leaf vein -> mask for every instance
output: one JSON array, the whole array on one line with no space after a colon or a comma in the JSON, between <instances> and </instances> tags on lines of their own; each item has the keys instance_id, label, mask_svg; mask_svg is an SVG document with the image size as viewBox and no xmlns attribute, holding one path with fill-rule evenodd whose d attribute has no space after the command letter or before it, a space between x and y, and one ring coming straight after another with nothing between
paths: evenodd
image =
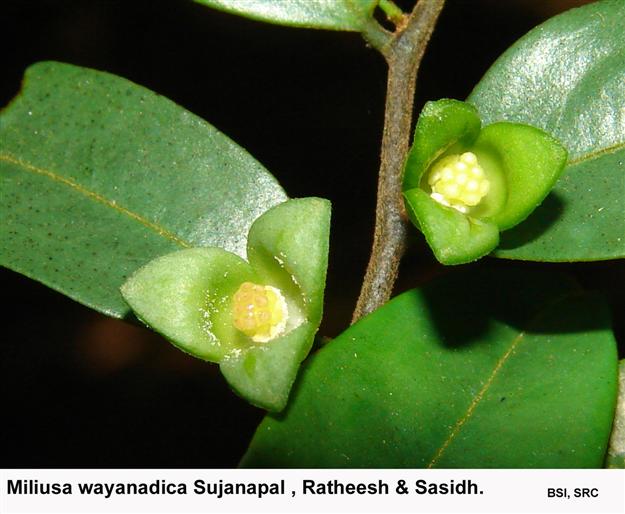
<instances>
[{"instance_id":1,"label":"leaf vein","mask_svg":"<svg viewBox=\"0 0 625 514\"><path fill-rule=\"evenodd\" d=\"M512 341L507 351L500 357L488 378L480 390L474 397L464 415L458 420L445 440L435 453L427 466L428 469L434 467L438 462L449 446L456 437L462 428L471 417L475 410L486 394L502 368L512 355L527 333L530 327L555 305L564 300L580 293L576 291L573 293L569 292L557 298L550 302L528 322L527 328L519 333Z\"/></svg>"},{"instance_id":2,"label":"leaf vein","mask_svg":"<svg viewBox=\"0 0 625 514\"><path fill-rule=\"evenodd\" d=\"M613 153L621 149L625 148L625 141L622 141L611 146L599 149L579 157L575 159L570 160L567 164L567 166L573 166L581 163L587 161L592 160L606 154Z\"/></svg>"},{"instance_id":3,"label":"leaf vein","mask_svg":"<svg viewBox=\"0 0 625 514\"><path fill-rule=\"evenodd\" d=\"M191 243L179 237L158 224L151 221L137 213L98 193L90 190L78 183L68 178L62 176L50 170L39 167L8 154L4 153L0 153L0 161L4 161L21 168L26 171L46 177L53 181L64 185L83 195L112 209L134 220L163 237L170 240L184 248L193 247Z\"/></svg>"}]
</instances>

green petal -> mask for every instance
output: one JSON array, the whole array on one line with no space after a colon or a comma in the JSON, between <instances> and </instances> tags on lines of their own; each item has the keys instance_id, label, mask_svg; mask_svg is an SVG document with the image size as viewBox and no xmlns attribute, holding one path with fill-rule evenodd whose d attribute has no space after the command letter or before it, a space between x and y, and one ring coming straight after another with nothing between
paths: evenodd
<instances>
[{"instance_id":1,"label":"green petal","mask_svg":"<svg viewBox=\"0 0 625 514\"><path fill-rule=\"evenodd\" d=\"M283 336L266 343L257 343L237 358L225 358L220 365L221 371L235 391L255 405L270 411L281 411L286 405L290 390L302 361L308 354L317 329L316 325L306 322L297 328Z\"/></svg>"},{"instance_id":2,"label":"green petal","mask_svg":"<svg viewBox=\"0 0 625 514\"><path fill-rule=\"evenodd\" d=\"M405 202L410 216L418 225L424 234L438 261L447 265L461 264L473 261L491 252L497 245L499 241L499 232L497 226L492 223L479 221L461 213L453 208L442 206L421 189L412 189L404 192Z\"/></svg>"},{"instance_id":3,"label":"green petal","mask_svg":"<svg viewBox=\"0 0 625 514\"><path fill-rule=\"evenodd\" d=\"M505 182L506 198L502 208L485 219L497 225L500 230L506 230L520 223L541 203L555 184L567 161L567 152L558 141L538 128L526 125L503 122L490 125L482 130L473 148L479 158L481 153L490 154L500 163Z\"/></svg>"},{"instance_id":4,"label":"green petal","mask_svg":"<svg viewBox=\"0 0 625 514\"><path fill-rule=\"evenodd\" d=\"M182 350L202 359L217 362L233 351L248 346L250 340L233 327L231 316L231 298L243 281L258 282L257 278L249 264L234 254L215 248L195 248L178 251L153 260L133 274L121 288L122 295L139 318Z\"/></svg>"},{"instance_id":5,"label":"green petal","mask_svg":"<svg viewBox=\"0 0 625 514\"><path fill-rule=\"evenodd\" d=\"M420 115L415 129L414 142L409 154L405 169L403 191L419 187L422 176L431 164L444 153L457 147L456 153L460 153L470 146L478 136L481 126L481 122L476 109L468 103L450 99L444 99L426 103Z\"/></svg>"},{"instance_id":6,"label":"green petal","mask_svg":"<svg viewBox=\"0 0 625 514\"><path fill-rule=\"evenodd\" d=\"M302 198L289 200L267 211L253 223L248 238L248 260L264 283L272 285L280 289L290 298L297 298L304 317L314 325L318 325L321 321L329 247L330 213L331 207L329 201L321 198Z\"/></svg>"}]
</instances>

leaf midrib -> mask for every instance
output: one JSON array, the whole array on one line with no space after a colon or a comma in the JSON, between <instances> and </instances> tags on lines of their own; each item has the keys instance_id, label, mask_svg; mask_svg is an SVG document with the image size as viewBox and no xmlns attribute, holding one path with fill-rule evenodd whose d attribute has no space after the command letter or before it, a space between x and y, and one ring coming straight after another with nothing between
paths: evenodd
<instances>
[{"instance_id":1,"label":"leaf midrib","mask_svg":"<svg viewBox=\"0 0 625 514\"><path fill-rule=\"evenodd\" d=\"M571 160L567 163L567 167L574 166L581 163L595 159L607 154L615 153L620 150L625 148L625 141L623 141L613 145L590 152L575 159Z\"/></svg>"},{"instance_id":2,"label":"leaf midrib","mask_svg":"<svg viewBox=\"0 0 625 514\"><path fill-rule=\"evenodd\" d=\"M512 341L509 347L498 360L488 378L482 387L473 398L466 411L456 422L446 438L438 449L434 452L433 456L427 466L428 469L435 466L466 423L470 419L482 400L488 392L503 366L507 363L531 327L536 323L557 304L580 294L577 290L562 295L542 306L541 310L531 319L527 323L526 328L519 333Z\"/></svg>"},{"instance_id":3,"label":"leaf midrib","mask_svg":"<svg viewBox=\"0 0 625 514\"><path fill-rule=\"evenodd\" d=\"M184 248L188 248L193 246L191 243L179 237L165 228L158 224L153 222L137 213L98 193L87 188L81 184L56 173L51 170L43 168L22 160L8 153L0 153L0 160L21 168L23 171L33 173L47 178L59 184L61 184L85 196L90 199L116 211L117 212L141 224L147 229L152 231L162 237L171 241Z\"/></svg>"}]
</instances>

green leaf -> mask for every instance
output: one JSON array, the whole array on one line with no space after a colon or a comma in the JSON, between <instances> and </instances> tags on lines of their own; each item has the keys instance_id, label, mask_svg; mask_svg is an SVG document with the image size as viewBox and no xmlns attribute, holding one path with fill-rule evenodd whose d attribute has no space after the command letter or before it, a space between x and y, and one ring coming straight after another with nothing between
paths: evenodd
<instances>
[{"instance_id":1,"label":"green leaf","mask_svg":"<svg viewBox=\"0 0 625 514\"><path fill-rule=\"evenodd\" d=\"M489 70L470 96L469 101L476 105L485 124L504 120L537 126L559 139L570 153L568 166L549 197L524 223L502 235L501 245L495 255L506 258L545 261L566 261L611 259L625 256L625 65L625 3L620 0L604 0L567 12L548 21L525 36L509 49Z\"/></svg>"},{"instance_id":2,"label":"green leaf","mask_svg":"<svg viewBox=\"0 0 625 514\"><path fill-rule=\"evenodd\" d=\"M244 256L248 229L259 215L287 197L273 177L245 151L207 123L163 97L119 77L66 64L47 62L34 65L27 71L21 94L0 114L0 264L31 277L91 307L112 316L123 317L129 311L118 290L130 273L154 258L186 247L215 246Z\"/></svg>"},{"instance_id":3,"label":"green leaf","mask_svg":"<svg viewBox=\"0 0 625 514\"><path fill-rule=\"evenodd\" d=\"M552 273L476 270L469 274L451 274L424 288L404 293L347 330L306 362L287 411L281 416L268 416L260 425L241 464L247 467L479 467L540 468L601 467L606 451L616 396L616 345L609 327L608 308L598 295L582 293L573 282Z\"/></svg>"},{"instance_id":4,"label":"green leaf","mask_svg":"<svg viewBox=\"0 0 625 514\"><path fill-rule=\"evenodd\" d=\"M621 360L619 366L619 389L618 398L608 452L606 465L610 468L625 468L625 360Z\"/></svg>"},{"instance_id":5,"label":"green leaf","mask_svg":"<svg viewBox=\"0 0 625 514\"><path fill-rule=\"evenodd\" d=\"M330 219L330 202L319 198L291 199L270 209L253 223L248 238L248 262L233 254L217 248L185 249L156 259L135 272L122 287L123 296L140 319L167 338L180 349L200 358L219 363L222 372L232 387L242 396L254 404L269 410L279 411L284 408L301 362L309 352L321 319L327 266ZM270 338L257 340L236 328L234 312L236 305L235 295L245 281L263 287L270 286L278 290L288 314L281 328ZM243 304L246 314L255 302L248 297Z\"/></svg>"},{"instance_id":6,"label":"green leaf","mask_svg":"<svg viewBox=\"0 0 625 514\"><path fill-rule=\"evenodd\" d=\"M222 11L266 22L308 28L354 31L360 31L371 19L377 0L290 0L286 1L266 0L194 0L197 2Z\"/></svg>"}]
</instances>

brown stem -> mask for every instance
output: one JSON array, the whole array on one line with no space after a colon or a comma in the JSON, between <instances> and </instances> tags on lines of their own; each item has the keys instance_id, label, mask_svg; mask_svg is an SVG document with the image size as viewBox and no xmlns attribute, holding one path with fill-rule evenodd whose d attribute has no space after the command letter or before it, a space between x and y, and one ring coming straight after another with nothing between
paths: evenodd
<instances>
[{"instance_id":1,"label":"brown stem","mask_svg":"<svg viewBox=\"0 0 625 514\"><path fill-rule=\"evenodd\" d=\"M405 249L407 228L403 215L403 203L401 187L403 167L409 147L417 72L427 45L445 0L420 0L406 20L382 45L372 44L384 55L389 68L387 86L384 125L381 149L381 161L379 173L374 240L370 258L358 301L352 319L352 324L376 309L389 300L398 274L399 263Z\"/></svg>"}]
</instances>

